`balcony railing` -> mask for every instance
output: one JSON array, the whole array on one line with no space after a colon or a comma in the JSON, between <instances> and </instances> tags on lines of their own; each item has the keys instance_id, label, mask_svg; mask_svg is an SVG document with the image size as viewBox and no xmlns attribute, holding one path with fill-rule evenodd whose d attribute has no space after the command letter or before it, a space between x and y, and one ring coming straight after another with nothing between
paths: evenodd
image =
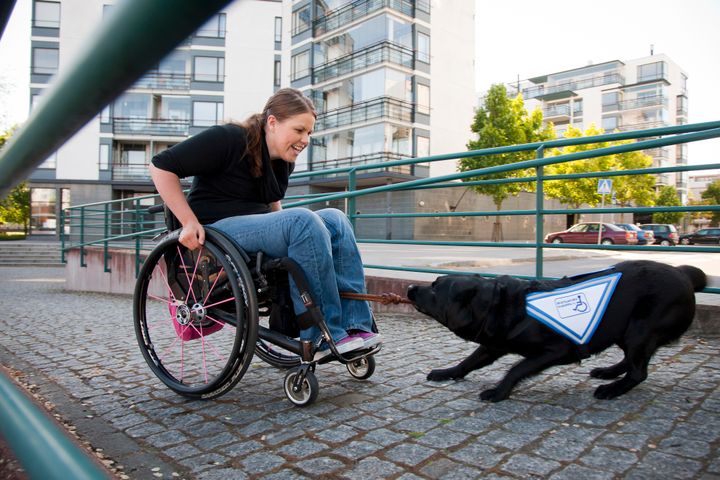
<instances>
[{"instance_id":1,"label":"balcony railing","mask_svg":"<svg viewBox=\"0 0 720 480\"><path fill-rule=\"evenodd\" d=\"M155 71L147 74L134 84L132 88L160 89L165 90L190 90L191 76L183 74L166 73Z\"/></svg>"},{"instance_id":2,"label":"balcony railing","mask_svg":"<svg viewBox=\"0 0 720 480\"><path fill-rule=\"evenodd\" d=\"M329 11L324 15L313 20L313 32L314 36L318 36L341 27L355 20L363 17L371 13L385 8L389 8L409 16L414 16L414 6L412 1L408 0L359 0Z\"/></svg>"},{"instance_id":3,"label":"balcony railing","mask_svg":"<svg viewBox=\"0 0 720 480\"><path fill-rule=\"evenodd\" d=\"M368 101L355 104L327 112L318 116L315 126L315 132L329 129L363 122L380 118L386 118L399 121L412 122L414 109L411 103L389 97L379 97Z\"/></svg>"},{"instance_id":4,"label":"balcony railing","mask_svg":"<svg viewBox=\"0 0 720 480\"><path fill-rule=\"evenodd\" d=\"M668 127L670 125L666 122L662 121L651 121L653 122L636 123L624 125L617 127L620 132L629 131L637 131L647 129L664 127Z\"/></svg>"},{"instance_id":5,"label":"balcony railing","mask_svg":"<svg viewBox=\"0 0 720 480\"><path fill-rule=\"evenodd\" d=\"M350 167L362 165L367 165L380 162L386 162L397 161L410 156L392 152L378 152L371 154L320 161L312 161L309 166L312 171L326 170L329 169ZM374 169L363 170L363 173L382 172L390 172L409 175L412 175L412 165L399 165ZM336 174L328 174L326 178L341 176L347 176L347 173L340 173Z\"/></svg>"},{"instance_id":6,"label":"balcony railing","mask_svg":"<svg viewBox=\"0 0 720 480\"><path fill-rule=\"evenodd\" d=\"M113 164L112 169L112 180L119 181L150 181L150 175L147 165L127 164Z\"/></svg>"},{"instance_id":7,"label":"balcony railing","mask_svg":"<svg viewBox=\"0 0 720 480\"><path fill-rule=\"evenodd\" d=\"M660 106L667 107L668 103L667 97L662 95L656 95L645 97L621 101L617 104L619 110L627 110L638 109L648 107Z\"/></svg>"},{"instance_id":8,"label":"balcony railing","mask_svg":"<svg viewBox=\"0 0 720 480\"><path fill-rule=\"evenodd\" d=\"M189 120L150 119L148 118L133 118L113 117L113 134L151 135L189 136Z\"/></svg>"},{"instance_id":9,"label":"balcony railing","mask_svg":"<svg viewBox=\"0 0 720 480\"><path fill-rule=\"evenodd\" d=\"M570 117L570 104L563 104L559 105L550 106L544 109L543 110L543 116L547 118L550 117L560 117L565 116Z\"/></svg>"},{"instance_id":10,"label":"balcony railing","mask_svg":"<svg viewBox=\"0 0 720 480\"><path fill-rule=\"evenodd\" d=\"M524 99L534 98L561 92L578 90L600 86L615 83L624 84L625 80L623 76L618 73L608 73L587 78L550 85L540 85L523 89L522 94Z\"/></svg>"},{"instance_id":11,"label":"balcony railing","mask_svg":"<svg viewBox=\"0 0 720 480\"><path fill-rule=\"evenodd\" d=\"M341 57L329 62L316 66L313 70L313 79L314 83L318 83L364 68L381 63L386 62L409 68L413 68L414 64L414 54L412 50L402 46L387 41L383 41L358 51Z\"/></svg>"}]
</instances>

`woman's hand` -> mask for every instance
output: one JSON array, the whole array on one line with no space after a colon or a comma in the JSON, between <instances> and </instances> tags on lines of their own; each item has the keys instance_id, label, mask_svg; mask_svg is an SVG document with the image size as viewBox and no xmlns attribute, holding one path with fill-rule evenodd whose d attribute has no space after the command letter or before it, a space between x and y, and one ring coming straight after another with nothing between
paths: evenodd
<instances>
[{"instance_id":1,"label":"woman's hand","mask_svg":"<svg viewBox=\"0 0 720 480\"><path fill-rule=\"evenodd\" d=\"M198 221L191 221L184 225L179 236L179 242L190 250L195 250L204 244L205 240L205 232L203 227Z\"/></svg>"}]
</instances>

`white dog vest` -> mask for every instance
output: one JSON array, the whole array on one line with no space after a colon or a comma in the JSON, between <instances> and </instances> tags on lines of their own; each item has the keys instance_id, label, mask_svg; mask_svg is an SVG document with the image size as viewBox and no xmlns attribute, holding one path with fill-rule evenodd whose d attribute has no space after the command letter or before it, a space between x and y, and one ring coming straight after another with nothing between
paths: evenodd
<instances>
[{"instance_id":1,"label":"white dog vest","mask_svg":"<svg viewBox=\"0 0 720 480\"><path fill-rule=\"evenodd\" d=\"M547 292L534 292L526 296L526 310L527 314L580 345L586 344L592 337L599 323L603 316L622 273L618 272Z\"/></svg>"}]
</instances>

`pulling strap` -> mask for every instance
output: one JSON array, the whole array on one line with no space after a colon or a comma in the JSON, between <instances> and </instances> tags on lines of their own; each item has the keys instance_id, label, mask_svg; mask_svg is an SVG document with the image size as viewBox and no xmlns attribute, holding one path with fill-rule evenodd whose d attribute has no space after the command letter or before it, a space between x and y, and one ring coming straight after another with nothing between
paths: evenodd
<instances>
[{"instance_id":1,"label":"pulling strap","mask_svg":"<svg viewBox=\"0 0 720 480\"><path fill-rule=\"evenodd\" d=\"M413 304L409 299L401 297L400 295L392 293L372 294L367 294L348 292L340 292L340 297L346 299L370 301L382 303L383 305L404 303L407 304Z\"/></svg>"}]
</instances>

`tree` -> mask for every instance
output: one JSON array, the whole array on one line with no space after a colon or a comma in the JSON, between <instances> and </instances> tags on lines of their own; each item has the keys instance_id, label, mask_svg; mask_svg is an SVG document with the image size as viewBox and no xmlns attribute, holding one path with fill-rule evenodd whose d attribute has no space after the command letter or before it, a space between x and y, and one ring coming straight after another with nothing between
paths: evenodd
<instances>
[{"instance_id":1,"label":"tree","mask_svg":"<svg viewBox=\"0 0 720 480\"><path fill-rule=\"evenodd\" d=\"M0 200L0 223L13 223L23 225L24 233L27 234L29 225L30 215L30 192L25 181L17 186L10 192L6 198ZM0 150L12 134L14 128L0 134Z\"/></svg>"},{"instance_id":2,"label":"tree","mask_svg":"<svg viewBox=\"0 0 720 480\"><path fill-rule=\"evenodd\" d=\"M677 190L674 187L665 185L661 187L657 194L656 203L657 206L682 206ZM653 223L674 224L679 223L683 215L683 212L657 212L653 214Z\"/></svg>"},{"instance_id":3,"label":"tree","mask_svg":"<svg viewBox=\"0 0 720 480\"><path fill-rule=\"evenodd\" d=\"M468 150L473 150L535 142L554 138L552 125L543 126L542 113L538 108L529 115L525 108L522 95L510 100L505 85L495 84L489 90L483 105L476 112L471 130L478 135L477 139L469 141L467 145ZM460 159L459 170L463 172L482 168L509 164L534 158L534 151L499 154ZM478 193L491 196L498 212L501 208L503 201L509 197L518 195L521 190L534 191L534 184L527 182L508 183L489 185L476 185L472 187ZM520 178L532 175L527 169L499 173L464 179L464 181L515 178ZM492 239L499 242L502 238L502 227L498 216L495 221Z\"/></svg>"},{"instance_id":4,"label":"tree","mask_svg":"<svg viewBox=\"0 0 720 480\"><path fill-rule=\"evenodd\" d=\"M701 198L707 202L712 205L720 205L720 180L716 180L708 185L705 191L702 191ZM713 211L711 220L713 224L720 225L720 211Z\"/></svg>"},{"instance_id":5,"label":"tree","mask_svg":"<svg viewBox=\"0 0 720 480\"><path fill-rule=\"evenodd\" d=\"M546 181L544 189L547 197L557 199L562 203L574 209L587 205L593 207L598 205L602 198L597 192L598 178L591 176L592 173L616 170L630 170L646 168L652 165L652 158L639 151L635 151L549 165L545 170L545 175L578 174L589 174L585 177L569 180ZM650 174L612 176L613 189L617 203L622 207L627 207L633 203L646 206L653 205L655 178ZM590 144L568 146L550 151L548 156L589 151L601 148L633 143L629 141L601 142ZM580 129L570 126L564 136L569 139L582 137L583 133ZM594 136L602 134L603 130L592 125L585 131L584 136ZM578 215L574 214L572 223L578 223Z\"/></svg>"}]
</instances>

